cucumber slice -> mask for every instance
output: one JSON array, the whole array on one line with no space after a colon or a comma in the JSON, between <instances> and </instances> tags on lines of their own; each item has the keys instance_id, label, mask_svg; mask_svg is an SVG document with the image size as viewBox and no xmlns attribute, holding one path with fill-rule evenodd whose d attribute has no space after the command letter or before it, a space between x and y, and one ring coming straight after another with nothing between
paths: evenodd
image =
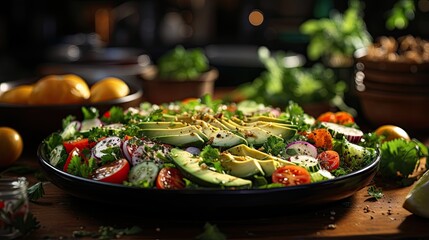
<instances>
[{"instance_id":1,"label":"cucumber slice","mask_svg":"<svg viewBox=\"0 0 429 240\"><path fill-rule=\"evenodd\" d=\"M315 158L311 156L305 155L297 155L289 158L289 160L293 163L297 164L299 166L303 167L309 171L310 173L319 171L321 168L319 161Z\"/></svg>"},{"instance_id":2,"label":"cucumber slice","mask_svg":"<svg viewBox=\"0 0 429 240\"><path fill-rule=\"evenodd\" d=\"M315 172L311 172L310 174L311 176L311 180L312 184L314 182L326 181L325 180L333 179L334 177L330 172L324 169L321 169Z\"/></svg>"},{"instance_id":3,"label":"cucumber slice","mask_svg":"<svg viewBox=\"0 0 429 240\"><path fill-rule=\"evenodd\" d=\"M326 122L320 123L327 128L331 133L333 137L339 137L344 136L348 141L353 143L357 143L360 141L364 134L361 130L354 128L341 125L334 123Z\"/></svg>"},{"instance_id":4,"label":"cucumber slice","mask_svg":"<svg viewBox=\"0 0 429 240\"><path fill-rule=\"evenodd\" d=\"M141 162L131 168L129 174L128 179L131 183L144 186L146 185L141 183L146 183L148 187L153 186L153 185L157 177L159 170L160 170L157 164L153 162Z\"/></svg>"}]
</instances>

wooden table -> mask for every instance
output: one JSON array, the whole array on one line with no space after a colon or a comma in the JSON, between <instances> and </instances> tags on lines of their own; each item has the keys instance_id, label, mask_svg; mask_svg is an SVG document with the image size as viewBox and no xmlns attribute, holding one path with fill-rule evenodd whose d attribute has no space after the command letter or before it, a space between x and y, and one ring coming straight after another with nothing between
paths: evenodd
<instances>
[{"instance_id":1,"label":"wooden table","mask_svg":"<svg viewBox=\"0 0 429 240\"><path fill-rule=\"evenodd\" d=\"M139 235L124 236L120 239L193 239L204 231L204 226L207 222L215 226L230 239L280 239L338 238L351 238L360 239L364 237L382 238L429 238L429 220L413 215L402 207L406 195L411 187L392 189L383 189L384 197L377 201L372 201L367 192L367 187L360 190L352 197L336 202L313 208L294 209L293 205L265 212L263 209L252 215L253 209L248 209L249 213L240 217L230 217L226 214L214 216L205 214L204 209L199 213L175 213L169 214L168 206L141 206L151 208L159 208L161 212L147 214L143 211L124 210L121 206L114 207L78 199L69 195L50 182L44 184L45 194L42 198L30 204L30 210L40 223L40 228L32 232L28 239L73 239L73 232L84 230L95 232L102 226L111 226L117 228L126 228L138 225L143 230ZM16 163L39 168L35 152L30 152L22 156ZM31 183L35 181L32 174L27 176Z\"/></svg>"}]
</instances>

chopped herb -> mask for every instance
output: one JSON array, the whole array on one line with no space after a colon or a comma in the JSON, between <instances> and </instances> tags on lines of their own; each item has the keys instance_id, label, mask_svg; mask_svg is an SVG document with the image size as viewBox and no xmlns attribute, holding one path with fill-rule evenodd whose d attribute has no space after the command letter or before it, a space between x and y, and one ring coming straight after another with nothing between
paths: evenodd
<instances>
[{"instance_id":1,"label":"chopped herb","mask_svg":"<svg viewBox=\"0 0 429 240\"><path fill-rule=\"evenodd\" d=\"M201 164L205 164L209 167L215 168L214 169L218 172L223 172L223 168L219 160L220 152L217 148L214 148L209 145L206 145L202 150L200 154L200 156L202 159L202 160Z\"/></svg>"},{"instance_id":2,"label":"chopped herb","mask_svg":"<svg viewBox=\"0 0 429 240\"><path fill-rule=\"evenodd\" d=\"M277 138L279 137L270 136L267 140L263 145L263 151L267 153L275 156L279 156L283 155L286 147L286 145L283 139Z\"/></svg>"},{"instance_id":3,"label":"chopped herb","mask_svg":"<svg viewBox=\"0 0 429 240\"><path fill-rule=\"evenodd\" d=\"M204 226L204 232L197 236L196 239L201 240L225 240L227 239L225 234L222 233L216 225L211 224L207 222Z\"/></svg>"},{"instance_id":4,"label":"chopped herb","mask_svg":"<svg viewBox=\"0 0 429 240\"><path fill-rule=\"evenodd\" d=\"M120 238L125 235L136 235L142 232L141 228L137 226L134 226L130 228L116 228L109 226L100 226L98 232L94 232L83 230L75 231L74 230L72 234L74 238L90 237L94 238L103 239L116 239Z\"/></svg>"},{"instance_id":5,"label":"chopped herb","mask_svg":"<svg viewBox=\"0 0 429 240\"><path fill-rule=\"evenodd\" d=\"M121 158L122 158L122 152L120 148L121 147L109 147L111 148L107 148L101 151L101 152L105 154L101 157L101 164L103 165L112 162Z\"/></svg>"},{"instance_id":6,"label":"chopped herb","mask_svg":"<svg viewBox=\"0 0 429 240\"><path fill-rule=\"evenodd\" d=\"M37 183L28 188L27 191L28 197L30 201L35 201L42 197L46 193L44 192L43 183L41 182L37 182Z\"/></svg>"},{"instance_id":7,"label":"chopped herb","mask_svg":"<svg viewBox=\"0 0 429 240\"><path fill-rule=\"evenodd\" d=\"M96 167L95 159L91 158L87 161L83 161L81 157L77 156L73 156L67 169L67 172L74 175L83 177L87 178L93 172Z\"/></svg>"},{"instance_id":8,"label":"chopped herb","mask_svg":"<svg viewBox=\"0 0 429 240\"><path fill-rule=\"evenodd\" d=\"M93 107L88 107L90 108L84 107L81 108L83 115L83 119L85 120L94 119L99 117L99 112L97 108Z\"/></svg>"},{"instance_id":9,"label":"chopped herb","mask_svg":"<svg viewBox=\"0 0 429 240\"><path fill-rule=\"evenodd\" d=\"M372 185L368 187L367 191L369 195L377 200L381 199L384 195L382 192L382 188L377 187L374 185Z\"/></svg>"},{"instance_id":10,"label":"chopped herb","mask_svg":"<svg viewBox=\"0 0 429 240\"><path fill-rule=\"evenodd\" d=\"M62 122L62 127L63 129L67 127L70 123L76 119L76 117L71 115L69 115L63 119Z\"/></svg>"}]
</instances>

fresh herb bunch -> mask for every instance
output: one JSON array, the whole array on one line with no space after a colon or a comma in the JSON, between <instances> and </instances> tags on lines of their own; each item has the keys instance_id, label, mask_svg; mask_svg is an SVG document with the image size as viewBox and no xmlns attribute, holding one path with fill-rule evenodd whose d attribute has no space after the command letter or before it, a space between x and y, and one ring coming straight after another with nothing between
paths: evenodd
<instances>
[{"instance_id":1,"label":"fresh herb bunch","mask_svg":"<svg viewBox=\"0 0 429 240\"><path fill-rule=\"evenodd\" d=\"M396 181L399 185L406 186L410 185L418 178L414 177L410 177L413 173L420 162L421 158L429 156L428 149L424 144L419 141L415 139L411 140L411 141L403 139L396 139L382 143L381 148L381 158L380 163L379 174L382 178L386 179L390 179Z\"/></svg>"},{"instance_id":2,"label":"fresh herb bunch","mask_svg":"<svg viewBox=\"0 0 429 240\"><path fill-rule=\"evenodd\" d=\"M157 64L159 76L163 78L169 78L181 80L189 79L193 79L197 78L200 74L208 70L209 66L208 60L204 53L202 49L198 48L190 49L186 49L182 46L179 45L159 58Z\"/></svg>"},{"instance_id":3,"label":"fresh herb bunch","mask_svg":"<svg viewBox=\"0 0 429 240\"><path fill-rule=\"evenodd\" d=\"M344 93L346 90L346 82L337 80L335 74L332 69L324 67L322 64L316 64L309 68L300 67L288 68L284 66L284 60L286 53L282 51L278 51L272 54L266 47L262 47L258 50L259 58L264 65L266 69L261 75L251 82L243 84L237 89L238 93L247 99L268 105L283 107L291 101L301 104L315 103L320 102L329 102L343 110L349 112L356 111L347 107L343 100Z\"/></svg>"},{"instance_id":4,"label":"fresh herb bunch","mask_svg":"<svg viewBox=\"0 0 429 240\"><path fill-rule=\"evenodd\" d=\"M372 42L372 38L367 30L366 25L363 19L363 7L359 0L350 0L348 9L343 14L337 11L333 11L329 18L313 19L308 20L300 26L300 31L304 34L310 36L310 41L307 50L308 57L312 60L316 60L322 57L328 57L332 55L351 57L357 49L366 47Z\"/></svg>"}]
</instances>

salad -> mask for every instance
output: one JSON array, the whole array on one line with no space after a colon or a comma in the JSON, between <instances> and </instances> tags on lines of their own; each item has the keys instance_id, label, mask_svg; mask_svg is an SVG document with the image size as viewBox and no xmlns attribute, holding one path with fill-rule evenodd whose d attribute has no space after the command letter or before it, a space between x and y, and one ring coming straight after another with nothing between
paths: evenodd
<instances>
[{"instance_id":1,"label":"salad","mask_svg":"<svg viewBox=\"0 0 429 240\"><path fill-rule=\"evenodd\" d=\"M114 107L101 115L96 108L82 108L83 119L79 120L74 116L69 116L63 120L63 129L53 133L43 141L48 162L56 168L73 175L98 181L144 188L171 189L200 188L231 189L249 189L286 187L329 180L363 168L375 160L377 154L376 145L367 140L367 135L361 131L350 114L346 112L327 112L316 118L307 115L298 104L292 102L283 110L251 101L243 101L239 103L228 103L213 99L207 95L198 99L193 99L156 105L145 102L138 107L125 109Z\"/></svg>"}]
</instances>

